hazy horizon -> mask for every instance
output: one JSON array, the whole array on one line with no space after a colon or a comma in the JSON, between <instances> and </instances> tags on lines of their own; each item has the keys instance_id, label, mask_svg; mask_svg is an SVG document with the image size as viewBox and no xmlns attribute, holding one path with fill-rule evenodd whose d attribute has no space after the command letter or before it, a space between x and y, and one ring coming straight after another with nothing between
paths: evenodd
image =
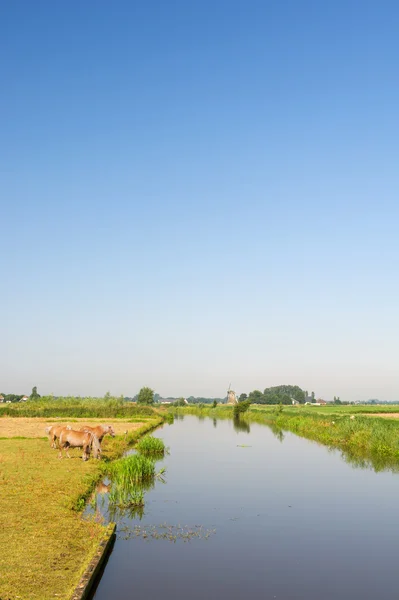
<instances>
[{"instance_id":1,"label":"hazy horizon","mask_svg":"<svg viewBox=\"0 0 399 600\"><path fill-rule=\"evenodd\" d=\"M342 400L398 400L399 310L399 168L399 80L397 74L399 5L391 1L339 0L335 3L231 1L129 3L61 4L45 0L39 4L22 1L0 5L0 38L3 90L0 100L1 225L0 391L27 394L36 385L40 394L133 395L144 385L164 395L223 397L230 383L238 393L284 384L297 385L327 400L339 395Z\"/></svg>"}]
</instances>

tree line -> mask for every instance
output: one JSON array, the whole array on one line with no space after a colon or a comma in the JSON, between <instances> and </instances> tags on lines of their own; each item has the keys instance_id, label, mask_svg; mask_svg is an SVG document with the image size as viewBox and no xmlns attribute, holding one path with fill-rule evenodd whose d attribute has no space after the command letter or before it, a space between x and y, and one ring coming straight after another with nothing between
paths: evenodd
<instances>
[{"instance_id":1,"label":"tree line","mask_svg":"<svg viewBox=\"0 0 399 600\"><path fill-rule=\"evenodd\" d=\"M274 386L276 387L265 388L263 392L259 390L254 390L248 394L241 394L239 397L239 403L248 400L252 403L261 404L292 404L293 399L303 405L307 400L307 393L298 386L286 385Z\"/></svg>"}]
</instances>

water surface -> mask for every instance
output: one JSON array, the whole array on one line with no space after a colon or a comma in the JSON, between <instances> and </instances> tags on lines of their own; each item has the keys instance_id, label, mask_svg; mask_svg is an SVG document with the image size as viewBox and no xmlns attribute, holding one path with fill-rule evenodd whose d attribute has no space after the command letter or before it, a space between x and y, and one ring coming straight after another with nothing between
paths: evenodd
<instances>
[{"instance_id":1,"label":"water surface","mask_svg":"<svg viewBox=\"0 0 399 600\"><path fill-rule=\"evenodd\" d=\"M170 448L170 455L157 465L167 467L166 484L158 483L147 493L143 519L121 518L119 527L139 525L144 529L165 524L191 530L200 525L203 531L217 531L207 539L194 538L187 542L137 537L126 539L118 538L94 597L98 600L145 600L159 598L166 600L261 599L302 600L392 600L398 596L399 582L398 556L399 552L399 528L396 514L399 495L399 476L388 472L376 473L371 470L355 468L344 461L339 453L289 433L276 434L267 426L256 424L240 428L231 421L186 416L156 432Z\"/></svg>"}]
</instances>

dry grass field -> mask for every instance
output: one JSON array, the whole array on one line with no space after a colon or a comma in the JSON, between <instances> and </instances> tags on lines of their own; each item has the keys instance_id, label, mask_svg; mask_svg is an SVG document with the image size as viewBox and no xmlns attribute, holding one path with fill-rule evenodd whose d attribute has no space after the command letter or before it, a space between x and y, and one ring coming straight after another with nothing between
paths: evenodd
<instances>
[{"instance_id":1,"label":"dry grass field","mask_svg":"<svg viewBox=\"0 0 399 600\"><path fill-rule=\"evenodd\" d=\"M145 419L139 422L117 419L103 419L77 418L62 420L53 419L14 417L2 417L0 420L0 438L24 437L31 438L42 438L46 436L45 432L45 428L53 424L62 424L69 425L74 429L78 430L82 425L97 425L101 423L111 424L115 431L116 435L123 435L126 431L131 432L141 427Z\"/></svg>"}]
</instances>

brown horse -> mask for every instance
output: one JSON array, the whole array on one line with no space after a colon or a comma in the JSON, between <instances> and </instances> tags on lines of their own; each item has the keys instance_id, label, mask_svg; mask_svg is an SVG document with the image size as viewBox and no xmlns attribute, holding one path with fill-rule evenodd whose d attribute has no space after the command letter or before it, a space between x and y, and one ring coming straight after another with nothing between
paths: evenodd
<instances>
[{"instance_id":1,"label":"brown horse","mask_svg":"<svg viewBox=\"0 0 399 600\"><path fill-rule=\"evenodd\" d=\"M96 437L93 433L89 432L71 430L63 429L60 434L59 441L60 452L58 457L62 459L62 450L65 450L67 458L71 458L68 452L69 448L83 448L83 460L85 461L89 459L91 449L93 445L95 458L97 458L100 451L100 446Z\"/></svg>"},{"instance_id":2,"label":"brown horse","mask_svg":"<svg viewBox=\"0 0 399 600\"><path fill-rule=\"evenodd\" d=\"M59 425L55 425L44 428L47 435L50 442L50 446L55 449L57 449L57 443L56 445L57 440L59 437L61 432L64 428L68 430L69 430L73 429L69 426Z\"/></svg>"},{"instance_id":3,"label":"brown horse","mask_svg":"<svg viewBox=\"0 0 399 600\"><path fill-rule=\"evenodd\" d=\"M115 431L111 425L99 425L95 427L87 426L80 427L80 431L93 433L97 439L99 443L99 451L97 454L97 458L100 458L101 452L101 443L105 435L108 434L112 437L116 436L115 435Z\"/></svg>"}]
</instances>

